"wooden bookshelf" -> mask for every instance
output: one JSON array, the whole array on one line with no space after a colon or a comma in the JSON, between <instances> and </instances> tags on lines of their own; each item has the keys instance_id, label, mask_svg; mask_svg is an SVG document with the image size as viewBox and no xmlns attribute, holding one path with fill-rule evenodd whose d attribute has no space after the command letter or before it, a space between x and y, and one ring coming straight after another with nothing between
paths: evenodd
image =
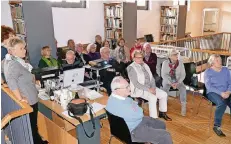
<instances>
[{"instance_id":1,"label":"wooden bookshelf","mask_svg":"<svg viewBox=\"0 0 231 144\"><path fill-rule=\"evenodd\" d=\"M136 23L137 17L137 11L136 13L137 8L135 4L122 2L120 3L104 3L104 33L105 39L109 41L114 49L116 46L116 42L117 44L118 39L123 38L127 41L131 39L132 37L133 41L132 39L133 42L136 38L136 30L130 29L137 26L137 21ZM129 30L133 35L133 36L129 34ZM132 45L132 44L128 42L128 46ZM134 22L135 20L135 24ZM130 28L129 26L130 24ZM133 38L134 36L134 40Z\"/></svg>"},{"instance_id":2,"label":"wooden bookshelf","mask_svg":"<svg viewBox=\"0 0 231 144\"><path fill-rule=\"evenodd\" d=\"M164 41L175 40L180 38L184 38L185 36L186 21L187 7L185 6L161 6L160 21L160 41Z\"/></svg>"}]
</instances>

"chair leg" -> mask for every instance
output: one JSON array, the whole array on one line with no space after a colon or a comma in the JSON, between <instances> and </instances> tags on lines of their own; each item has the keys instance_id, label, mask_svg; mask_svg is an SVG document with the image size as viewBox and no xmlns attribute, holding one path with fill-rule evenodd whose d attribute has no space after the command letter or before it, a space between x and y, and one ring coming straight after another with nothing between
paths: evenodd
<instances>
[{"instance_id":1,"label":"chair leg","mask_svg":"<svg viewBox=\"0 0 231 144\"><path fill-rule=\"evenodd\" d=\"M112 140L113 135L111 135L109 141L109 143L108 144L112 143L111 142L111 138Z\"/></svg>"},{"instance_id":2,"label":"chair leg","mask_svg":"<svg viewBox=\"0 0 231 144\"><path fill-rule=\"evenodd\" d=\"M196 115L197 114L199 113L199 110L203 97L201 95L201 99L198 107Z\"/></svg>"},{"instance_id":3,"label":"chair leg","mask_svg":"<svg viewBox=\"0 0 231 144\"><path fill-rule=\"evenodd\" d=\"M210 127L212 120L212 114L213 106L211 102L210 101L211 106L210 110L210 114L209 119L210 117L209 124L209 130L210 132Z\"/></svg>"}]
</instances>

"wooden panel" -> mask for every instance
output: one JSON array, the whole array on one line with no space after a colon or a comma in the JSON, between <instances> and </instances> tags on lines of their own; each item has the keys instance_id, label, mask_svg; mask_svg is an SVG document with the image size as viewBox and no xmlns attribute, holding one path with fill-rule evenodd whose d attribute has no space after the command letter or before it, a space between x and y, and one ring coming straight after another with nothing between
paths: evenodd
<instances>
[{"instance_id":1,"label":"wooden panel","mask_svg":"<svg viewBox=\"0 0 231 144\"><path fill-rule=\"evenodd\" d=\"M78 144L78 142L76 138L71 135L66 131L53 122L47 118L42 114L39 111L38 116L38 127L40 135L45 139L49 141L49 143L54 144Z\"/></svg>"}]
</instances>

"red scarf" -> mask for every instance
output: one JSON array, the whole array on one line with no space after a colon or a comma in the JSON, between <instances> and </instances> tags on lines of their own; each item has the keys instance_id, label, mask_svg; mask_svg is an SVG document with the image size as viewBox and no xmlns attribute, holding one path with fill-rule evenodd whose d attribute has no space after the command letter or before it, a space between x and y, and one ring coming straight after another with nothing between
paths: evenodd
<instances>
[{"instance_id":1,"label":"red scarf","mask_svg":"<svg viewBox=\"0 0 231 144\"><path fill-rule=\"evenodd\" d=\"M170 63L169 64L170 70L169 74L171 77L175 75L175 71L179 64L179 62L177 59L176 63L172 63L170 59L169 58Z\"/></svg>"}]
</instances>

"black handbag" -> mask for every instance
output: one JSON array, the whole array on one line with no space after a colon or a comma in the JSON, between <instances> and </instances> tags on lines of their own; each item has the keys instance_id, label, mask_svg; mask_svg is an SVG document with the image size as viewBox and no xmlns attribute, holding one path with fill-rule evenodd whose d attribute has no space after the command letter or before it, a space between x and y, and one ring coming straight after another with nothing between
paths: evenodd
<instances>
[{"instance_id":1,"label":"black handbag","mask_svg":"<svg viewBox=\"0 0 231 144\"><path fill-rule=\"evenodd\" d=\"M92 138L94 135L96 127L95 129L95 123L92 110L93 109L91 105L85 101L87 100L85 99L81 99L81 98L79 99L74 99L69 102L67 106L68 112L68 114L69 116L74 118L78 120L82 126L86 136L89 138ZM86 131L83 124L82 119L79 117L77 116L81 116L84 115L87 111L88 107L89 108L90 116L93 127L93 132L89 135ZM72 113L73 115L70 114Z\"/></svg>"}]
</instances>

